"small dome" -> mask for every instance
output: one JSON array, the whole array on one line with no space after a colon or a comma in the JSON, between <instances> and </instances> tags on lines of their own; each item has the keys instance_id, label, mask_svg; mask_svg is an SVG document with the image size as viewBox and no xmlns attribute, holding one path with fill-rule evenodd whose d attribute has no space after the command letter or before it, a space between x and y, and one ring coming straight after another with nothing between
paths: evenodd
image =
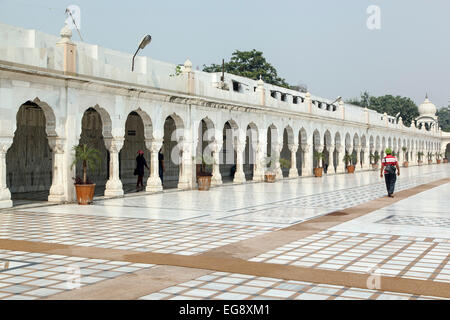
<instances>
[{"instance_id":1,"label":"small dome","mask_svg":"<svg viewBox=\"0 0 450 320\"><path fill-rule=\"evenodd\" d=\"M435 105L426 97L424 102L419 106L419 112L422 117L422 115L435 116L437 109Z\"/></svg>"}]
</instances>

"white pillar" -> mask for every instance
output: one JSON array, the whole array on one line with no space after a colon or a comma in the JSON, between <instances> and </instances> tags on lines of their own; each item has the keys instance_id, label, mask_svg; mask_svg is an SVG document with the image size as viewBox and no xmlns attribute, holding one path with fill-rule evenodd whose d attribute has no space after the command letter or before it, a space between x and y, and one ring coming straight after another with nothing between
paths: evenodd
<instances>
[{"instance_id":1,"label":"white pillar","mask_svg":"<svg viewBox=\"0 0 450 320\"><path fill-rule=\"evenodd\" d=\"M344 160L343 162L343 157L345 153L344 151L344 147L342 145L338 147L337 148L337 166L336 173L340 174L341 173L345 173L346 165Z\"/></svg>"},{"instance_id":2,"label":"white pillar","mask_svg":"<svg viewBox=\"0 0 450 320\"><path fill-rule=\"evenodd\" d=\"M180 157L181 157L179 178L178 189L191 189L192 187L191 173L192 167L191 152L193 144L191 141L182 140L177 143L180 149Z\"/></svg>"},{"instance_id":3,"label":"white pillar","mask_svg":"<svg viewBox=\"0 0 450 320\"><path fill-rule=\"evenodd\" d=\"M274 161L275 159L275 165L276 179L283 179L283 173L280 164L280 155L282 148L282 143L278 143L273 146L273 151L275 156Z\"/></svg>"},{"instance_id":4,"label":"white pillar","mask_svg":"<svg viewBox=\"0 0 450 320\"><path fill-rule=\"evenodd\" d=\"M211 184L214 185L221 185L222 183L222 177L220 171L220 151L222 148L223 141L217 141L216 139L216 141L212 143L212 147L213 159L214 161L212 167L212 173Z\"/></svg>"},{"instance_id":5,"label":"white pillar","mask_svg":"<svg viewBox=\"0 0 450 320\"><path fill-rule=\"evenodd\" d=\"M264 160L263 143L259 142L257 142L255 150L256 150L253 167L253 181L264 181L264 177L265 171L264 173L265 168L264 164Z\"/></svg>"},{"instance_id":6,"label":"white pillar","mask_svg":"<svg viewBox=\"0 0 450 320\"><path fill-rule=\"evenodd\" d=\"M291 167L289 171L289 178L297 178L298 176L298 171L297 167L296 154L298 150L298 146L297 144L293 144L288 146L290 151L291 151Z\"/></svg>"},{"instance_id":7,"label":"white pillar","mask_svg":"<svg viewBox=\"0 0 450 320\"><path fill-rule=\"evenodd\" d=\"M151 155L150 160L150 175L147 181L146 190L148 192L155 192L162 191L163 189L161 180L159 176L159 166L158 153L162 146L162 140L158 140L154 139L155 140L146 140L145 142L146 148L150 151Z\"/></svg>"},{"instance_id":8,"label":"white pillar","mask_svg":"<svg viewBox=\"0 0 450 320\"><path fill-rule=\"evenodd\" d=\"M13 141L13 137L1 137L0 140L0 208L7 208L12 207L13 204L11 200L11 193L7 187L6 178L6 155L7 151L11 146Z\"/></svg>"},{"instance_id":9,"label":"white pillar","mask_svg":"<svg viewBox=\"0 0 450 320\"><path fill-rule=\"evenodd\" d=\"M236 141L235 145L236 155L236 169L233 182L236 183L242 183L246 181L245 174L243 168L243 154L245 150L245 141Z\"/></svg>"},{"instance_id":10,"label":"white pillar","mask_svg":"<svg viewBox=\"0 0 450 320\"><path fill-rule=\"evenodd\" d=\"M370 158L370 152L368 147L367 147L363 149L364 155L363 163L362 168L364 170L369 170L371 169Z\"/></svg>"},{"instance_id":11,"label":"white pillar","mask_svg":"<svg viewBox=\"0 0 450 320\"><path fill-rule=\"evenodd\" d=\"M48 137L49 145L53 153L52 170L52 183L48 197L48 201L53 202L64 202L65 200L63 175L64 165L64 139L53 137Z\"/></svg>"},{"instance_id":12,"label":"white pillar","mask_svg":"<svg viewBox=\"0 0 450 320\"><path fill-rule=\"evenodd\" d=\"M355 147L354 149L356 152L356 160L355 169L361 169L360 159L361 157L360 158L361 147L357 146L359 147Z\"/></svg>"},{"instance_id":13,"label":"white pillar","mask_svg":"<svg viewBox=\"0 0 450 320\"><path fill-rule=\"evenodd\" d=\"M113 197L120 196L124 195L122 183L119 177L119 153L124 143L124 138L120 137L116 137L112 138L104 138L106 148L110 151L109 175L109 179L106 184L105 195L107 197Z\"/></svg>"},{"instance_id":14,"label":"white pillar","mask_svg":"<svg viewBox=\"0 0 450 320\"><path fill-rule=\"evenodd\" d=\"M303 144L301 145L302 149L304 152L304 158L303 165L302 176L312 176L313 174L313 163L312 159L313 153L313 147L312 143L308 144Z\"/></svg>"},{"instance_id":15,"label":"white pillar","mask_svg":"<svg viewBox=\"0 0 450 320\"><path fill-rule=\"evenodd\" d=\"M327 174L329 175L333 175L336 173L334 165L334 155L335 145L333 144L331 144L327 146L328 156L328 163Z\"/></svg>"},{"instance_id":16,"label":"white pillar","mask_svg":"<svg viewBox=\"0 0 450 320\"><path fill-rule=\"evenodd\" d=\"M316 145L316 148L315 148L317 152L322 153L323 153L324 149L324 145ZM324 159L320 158L318 160L318 168L323 168L323 160Z\"/></svg>"}]
</instances>

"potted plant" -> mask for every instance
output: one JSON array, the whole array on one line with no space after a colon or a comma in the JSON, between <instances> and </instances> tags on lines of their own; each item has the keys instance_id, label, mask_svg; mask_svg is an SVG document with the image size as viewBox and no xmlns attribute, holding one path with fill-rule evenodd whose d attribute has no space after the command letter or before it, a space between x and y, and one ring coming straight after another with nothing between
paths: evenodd
<instances>
[{"instance_id":1,"label":"potted plant","mask_svg":"<svg viewBox=\"0 0 450 320\"><path fill-rule=\"evenodd\" d=\"M203 191L207 191L209 190L211 185L212 171L212 166L214 162L214 160L212 157L208 157L204 156L206 157L202 157L202 163L200 169L200 171L197 176L198 188L198 190Z\"/></svg>"},{"instance_id":2,"label":"potted plant","mask_svg":"<svg viewBox=\"0 0 450 320\"><path fill-rule=\"evenodd\" d=\"M290 160L282 158L281 157L279 161L280 163L280 167L283 169L290 169L291 165L291 164Z\"/></svg>"},{"instance_id":3,"label":"potted plant","mask_svg":"<svg viewBox=\"0 0 450 320\"><path fill-rule=\"evenodd\" d=\"M427 155L428 160L428 164L432 164L432 160L433 154L432 152L428 152Z\"/></svg>"},{"instance_id":4,"label":"potted plant","mask_svg":"<svg viewBox=\"0 0 450 320\"><path fill-rule=\"evenodd\" d=\"M422 165L423 161L422 162L422 158L424 154L423 152L419 152L417 153L418 165Z\"/></svg>"},{"instance_id":5,"label":"potted plant","mask_svg":"<svg viewBox=\"0 0 450 320\"><path fill-rule=\"evenodd\" d=\"M443 163L448 163L448 158L444 157L446 158L443 158Z\"/></svg>"},{"instance_id":6,"label":"potted plant","mask_svg":"<svg viewBox=\"0 0 450 320\"><path fill-rule=\"evenodd\" d=\"M436 154L436 160L437 164L440 164L441 163L441 159L440 159L442 156L442 154L438 152L436 152L435 156Z\"/></svg>"},{"instance_id":7,"label":"potted plant","mask_svg":"<svg viewBox=\"0 0 450 320\"><path fill-rule=\"evenodd\" d=\"M348 173L354 173L355 169L355 165L354 167L353 162L355 162L355 158L354 156L347 153L344 156L343 160L346 164L347 169Z\"/></svg>"},{"instance_id":8,"label":"potted plant","mask_svg":"<svg viewBox=\"0 0 450 320\"><path fill-rule=\"evenodd\" d=\"M370 158L372 161L372 168L375 170L379 169L378 168L378 162L380 159L380 157L378 153L374 154L370 154Z\"/></svg>"},{"instance_id":9,"label":"potted plant","mask_svg":"<svg viewBox=\"0 0 450 320\"><path fill-rule=\"evenodd\" d=\"M76 177L75 182L75 186L78 204L82 205L86 205L92 203L94 195L95 188L95 184L90 181L87 176L88 168L92 170L96 170L101 164L101 160L100 153L97 149L90 147L86 145L80 145L72 147L75 152L75 157L71 167L72 168L80 162L82 163L83 177Z\"/></svg>"},{"instance_id":10,"label":"potted plant","mask_svg":"<svg viewBox=\"0 0 450 320\"><path fill-rule=\"evenodd\" d=\"M409 166L409 162L406 159L407 147L403 146L405 147L402 147L402 149L404 156L404 160L403 165L404 167L408 167Z\"/></svg>"},{"instance_id":11,"label":"potted plant","mask_svg":"<svg viewBox=\"0 0 450 320\"><path fill-rule=\"evenodd\" d=\"M275 160L277 160L273 157L266 157L265 159L267 166L265 172L265 182L271 183L275 182L276 178Z\"/></svg>"},{"instance_id":12,"label":"potted plant","mask_svg":"<svg viewBox=\"0 0 450 320\"><path fill-rule=\"evenodd\" d=\"M325 156L326 155L322 152L319 152L315 150L314 151L314 158L315 158L317 162L317 166L318 167L314 168L314 173L315 177L322 177L323 173L323 169L320 165L321 160L323 160Z\"/></svg>"}]
</instances>

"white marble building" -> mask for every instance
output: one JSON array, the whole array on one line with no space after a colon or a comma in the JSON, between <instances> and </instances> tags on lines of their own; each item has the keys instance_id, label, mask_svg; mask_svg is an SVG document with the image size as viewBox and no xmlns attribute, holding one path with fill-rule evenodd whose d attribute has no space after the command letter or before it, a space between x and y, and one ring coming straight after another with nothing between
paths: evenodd
<instances>
[{"instance_id":1,"label":"white marble building","mask_svg":"<svg viewBox=\"0 0 450 320\"><path fill-rule=\"evenodd\" d=\"M0 25L0 207L12 206L11 193L48 190L48 201L69 202L75 199L73 181L78 169L70 166L73 160L73 146L84 142L99 149L104 160L102 168L90 174L93 181L99 185L105 184L105 196L121 196L124 192L123 184L133 183L134 158L138 149L144 150L151 169L147 181L147 191L160 191L163 187L158 174L158 151L162 146L167 168L163 186L188 189L196 187L196 166L207 144L215 161L213 168L213 183L217 185L229 179L239 184L249 180L262 181L266 166L263 160L269 155L290 160L290 168L282 170L278 160L275 165L278 179L285 177L311 176L316 162L313 157L313 150L326 152L327 174L344 173L346 169L342 159L345 152L356 155L356 170L370 170L370 154L381 154L388 145L399 153L400 162L407 158L411 166L417 164L417 152L443 152L450 141L450 134L442 132L434 122L420 128L404 126L402 120L352 105L299 92L228 74L221 80L220 75L193 70L191 61L187 60L181 68L181 74L176 74L176 65L138 56L135 63L135 71L131 72L132 55L89 44L71 41L71 30L63 28L59 37L7 25ZM182 159L178 165L172 158L178 156ZM406 153L402 152L402 147L408 148ZM231 161L223 163L227 156ZM235 173L228 177L231 170Z\"/></svg>"}]
</instances>

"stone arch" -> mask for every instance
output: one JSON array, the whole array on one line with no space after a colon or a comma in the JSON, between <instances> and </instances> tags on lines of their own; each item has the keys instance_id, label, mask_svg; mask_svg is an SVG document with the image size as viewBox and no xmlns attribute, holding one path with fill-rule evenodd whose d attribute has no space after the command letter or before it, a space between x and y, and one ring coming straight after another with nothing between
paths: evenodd
<instances>
[{"instance_id":1,"label":"stone arch","mask_svg":"<svg viewBox=\"0 0 450 320\"><path fill-rule=\"evenodd\" d=\"M323 136L323 144L324 148L323 151L324 155L323 164L324 172L325 174L329 173L328 169L333 161L332 156L332 152L335 150L331 150L332 142L332 136L329 130L326 130Z\"/></svg>"},{"instance_id":2,"label":"stone arch","mask_svg":"<svg viewBox=\"0 0 450 320\"><path fill-rule=\"evenodd\" d=\"M291 160L291 153L290 148L294 143L294 133L292 127L288 125L284 128L283 133L283 141L282 148L280 154L280 159L284 159L288 161L289 163ZM282 166L282 171L283 177L288 177L289 175L290 166L286 167Z\"/></svg>"},{"instance_id":3,"label":"stone arch","mask_svg":"<svg viewBox=\"0 0 450 320\"><path fill-rule=\"evenodd\" d=\"M81 118L81 129L79 139L79 145L86 145L96 149L100 152L101 164L99 168L90 172L88 167L88 176L91 181L96 184L95 192L96 196L104 193L106 183L110 176L109 168L110 154L106 147L105 140L112 138L112 124L110 116L106 109L103 108L98 105L94 105L96 106L85 109ZM82 170L81 164L77 164L75 171L77 176L81 176Z\"/></svg>"},{"instance_id":4,"label":"stone arch","mask_svg":"<svg viewBox=\"0 0 450 320\"><path fill-rule=\"evenodd\" d=\"M184 131L185 126L181 117L177 113L172 113L165 118L164 123L164 130L162 150L165 171L160 173L163 189L180 188L181 179L183 175L183 155Z\"/></svg>"},{"instance_id":5,"label":"stone arch","mask_svg":"<svg viewBox=\"0 0 450 320\"><path fill-rule=\"evenodd\" d=\"M223 134L222 141L223 141L222 148L220 154L220 174L221 172L223 182L233 182L236 169L236 160L237 156L236 147L236 143L238 142L239 128L237 122L232 119L230 119L224 123L222 129Z\"/></svg>"},{"instance_id":6,"label":"stone arch","mask_svg":"<svg viewBox=\"0 0 450 320\"><path fill-rule=\"evenodd\" d=\"M207 116L200 120L198 127L198 138L195 144L196 148L196 176L198 177L203 170L202 166L203 162L210 164L213 158L213 149L212 143L216 140L215 133L215 129L214 122Z\"/></svg>"},{"instance_id":7,"label":"stone arch","mask_svg":"<svg viewBox=\"0 0 450 320\"><path fill-rule=\"evenodd\" d=\"M147 148L148 142L153 140L153 127L152 122L148 114L140 108L132 111L127 115L125 123L124 143L119 153L119 177L123 184L124 193L134 192L136 189L136 176L134 176L134 170L136 167L136 158L140 150L144 152L144 158L146 161L148 167L150 168L151 152ZM150 171L144 168L144 176L143 181L147 181Z\"/></svg>"},{"instance_id":8,"label":"stone arch","mask_svg":"<svg viewBox=\"0 0 450 320\"><path fill-rule=\"evenodd\" d=\"M54 175L56 168L52 164L54 160L54 156L52 148L56 147L55 142L57 137L56 128L56 117L51 107L46 103L36 98L33 101L29 100L20 105L16 113L15 130L11 145L6 152L6 186L10 191L13 200L28 200L26 201L46 200L49 198ZM64 191L61 184L60 196L64 197ZM63 152L61 144L56 150L60 153Z\"/></svg>"},{"instance_id":9,"label":"stone arch","mask_svg":"<svg viewBox=\"0 0 450 320\"><path fill-rule=\"evenodd\" d=\"M305 155L305 148L307 148L307 146L308 138L306 129L303 126L299 131L298 137L298 141L299 147L297 151L296 157L297 169L300 176L303 174L303 170L305 161L304 157Z\"/></svg>"},{"instance_id":10,"label":"stone arch","mask_svg":"<svg viewBox=\"0 0 450 320\"><path fill-rule=\"evenodd\" d=\"M243 168L246 180L254 180L256 175L262 175L257 172L258 167L257 160L257 155L259 140L259 134L257 125L253 122L250 122L246 128L246 143L244 155L244 163ZM262 176L258 176L257 179L262 179Z\"/></svg>"}]
</instances>

